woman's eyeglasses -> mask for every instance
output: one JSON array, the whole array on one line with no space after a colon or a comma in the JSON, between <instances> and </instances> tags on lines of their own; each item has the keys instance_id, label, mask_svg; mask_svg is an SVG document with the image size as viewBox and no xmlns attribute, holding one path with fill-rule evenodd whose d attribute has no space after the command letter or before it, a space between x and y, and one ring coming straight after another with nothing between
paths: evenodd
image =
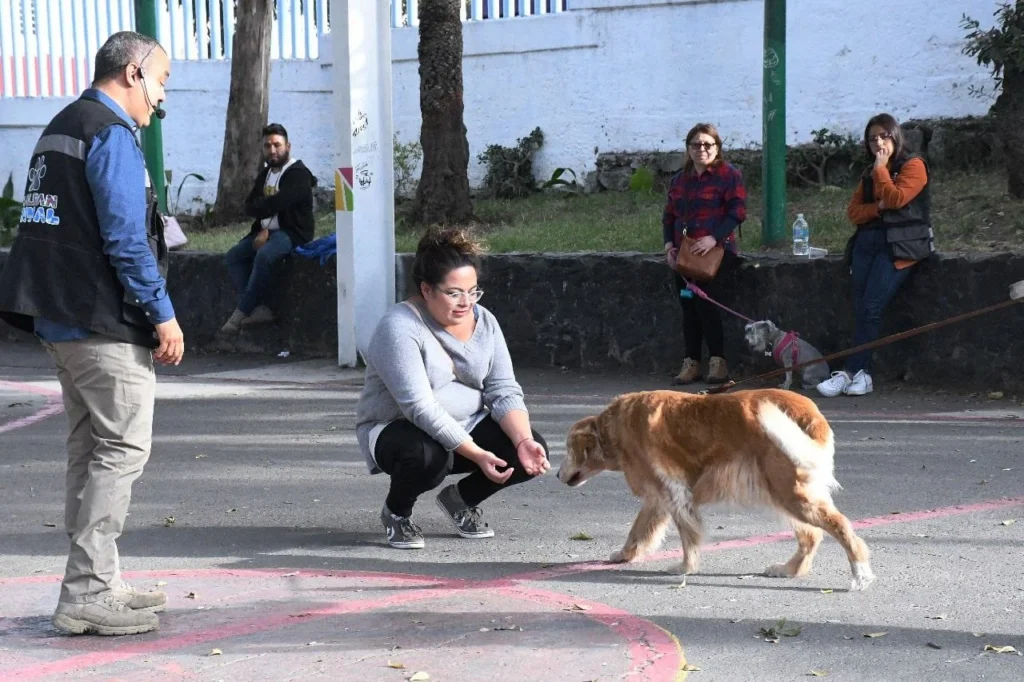
<instances>
[{"instance_id":1,"label":"woman's eyeglasses","mask_svg":"<svg viewBox=\"0 0 1024 682\"><path fill-rule=\"evenodd\" d=\"M470 302L475 303L481 299L484 293L482 289L476 288L467 292L460 290L455 290L443 291L442 293L449 298L452 302L457 304L463 300L463 298L467 298Z\"/></svg>"},{"instance_id":2,"label":"woman's eyeglasses","mask_svg":"<svg viewBox=\"0 0 1024 682\"><path fill-rule=\"evenodd\" d=\"M697 151L702 149L708 151L716 147L716 143L710 142L696 142L689 145L691 150Z\"/></svg>"},{"instance_id":3,"label":"woman's eyeglasses","mask_svg":"<svg viewBox=\"0 0 1024 682\"><path fill-rule=\"evenodd\" d=\"M879 144L885 140L892 139L893 136L889 133L885 133L881 135L871 136L867 138L869 142L873 142Z\"/></svg>"}]
</instances>

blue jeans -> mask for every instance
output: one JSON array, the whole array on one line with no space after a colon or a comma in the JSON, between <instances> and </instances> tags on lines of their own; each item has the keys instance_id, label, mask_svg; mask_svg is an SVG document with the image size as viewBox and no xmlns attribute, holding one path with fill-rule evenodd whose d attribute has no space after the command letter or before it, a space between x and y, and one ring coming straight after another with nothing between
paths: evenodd
<instances>
[{"instance_id":1,"label":"blue jeans","mask_svg":"<svg viewBox=\"0 0 1024 682\"><path fill-rule=\"evenodd\" d=\"M248 235L228 251L225 259L230 278L241 297L236 308L247 316L261 303L270 285L272 265L291 253L293 246L291 238L281 230L273 230L263 248L256 250L253 245L254 236Z\"/></svg>"},{"instance_id":2,"label":"blue jeans","mask_svg":"<svg viewBox=\"0 0 1024 682\"><path fill-rule=\"evenodd\" d=\"M886 241L885 229L859 231L852 252L852 290L855 319L854 345L858 346L879 339L881 317L897 291L909 276L911 268L896 269ZM852 376L861 370L870 371L873 350L865 350L850 356L846 361L845 370Z\"/></svg>"}]
</instances>

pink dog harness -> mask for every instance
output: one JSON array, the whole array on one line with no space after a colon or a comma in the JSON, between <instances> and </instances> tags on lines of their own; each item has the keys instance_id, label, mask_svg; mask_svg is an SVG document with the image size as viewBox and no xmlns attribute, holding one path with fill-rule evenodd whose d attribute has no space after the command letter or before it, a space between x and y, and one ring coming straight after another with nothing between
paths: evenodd
<instances>
[{"instance_id":1,"label":"pink dog harness","mask_svg":"<svg viewBox=\"0 0 1024 682\"><path fill-rule=\"evenodd\" d=\"M793 366L798 364L798 345L796 342L798 336L797 332L789 331L785 335L779 344L774 347L772 354L774 360L779 366L783 365L783 354L787 347L790 348L792 361Z\"/></svg>"}]
</instances>

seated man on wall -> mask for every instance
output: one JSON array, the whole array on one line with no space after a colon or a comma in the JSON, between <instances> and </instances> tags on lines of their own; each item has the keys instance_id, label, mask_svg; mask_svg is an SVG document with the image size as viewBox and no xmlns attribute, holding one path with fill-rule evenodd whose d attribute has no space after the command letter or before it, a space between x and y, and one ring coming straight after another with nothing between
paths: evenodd
<instances>
[{"instance_id":1,"label":"seated man on wall","mask_svg":"<svg viewBox=\"0 0 1024 682\"><path fill-rule=\"evenodd\" d=\"M308 243L314 237L313 188L318 182L300 160L291 158L287 131L282 125L274 123L263 128L262 135L265 164L246 199L244 208L246 215L255 219L249 233L227 252L226 262L231 279L240 296L236 309L221 329L222 333L237 334L242 326L274 321L274 315L263 302L270 285L272 265L292 252L295 247Z\"/></svg>"}]
</instances>

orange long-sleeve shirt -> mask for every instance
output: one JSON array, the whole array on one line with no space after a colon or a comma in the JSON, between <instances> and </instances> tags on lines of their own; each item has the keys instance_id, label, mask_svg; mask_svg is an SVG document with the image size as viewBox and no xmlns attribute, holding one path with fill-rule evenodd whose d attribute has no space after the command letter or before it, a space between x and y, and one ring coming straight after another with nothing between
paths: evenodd
<instances>
[{"instance_id":1,"label":"orange long-sleeve shirt","mask_svg":"<svg viewBox=\"0 0 1024 682\"><path fill-rule=\"evenodd\" d=\"M895 181L891 177L889 170L885 167L872 169L872 177L874 186L875 202L865 204L863 180L859 182L847 209L848 216L852 223L859 227L869 223L880 216L879 199L888 209L901 209L918 196L928 182L927 172L924 162L918 158L912 158L905 163ZM915 261L899 260L894 263L899 270L912 265Z\"/></svg>"}]
</instances>

